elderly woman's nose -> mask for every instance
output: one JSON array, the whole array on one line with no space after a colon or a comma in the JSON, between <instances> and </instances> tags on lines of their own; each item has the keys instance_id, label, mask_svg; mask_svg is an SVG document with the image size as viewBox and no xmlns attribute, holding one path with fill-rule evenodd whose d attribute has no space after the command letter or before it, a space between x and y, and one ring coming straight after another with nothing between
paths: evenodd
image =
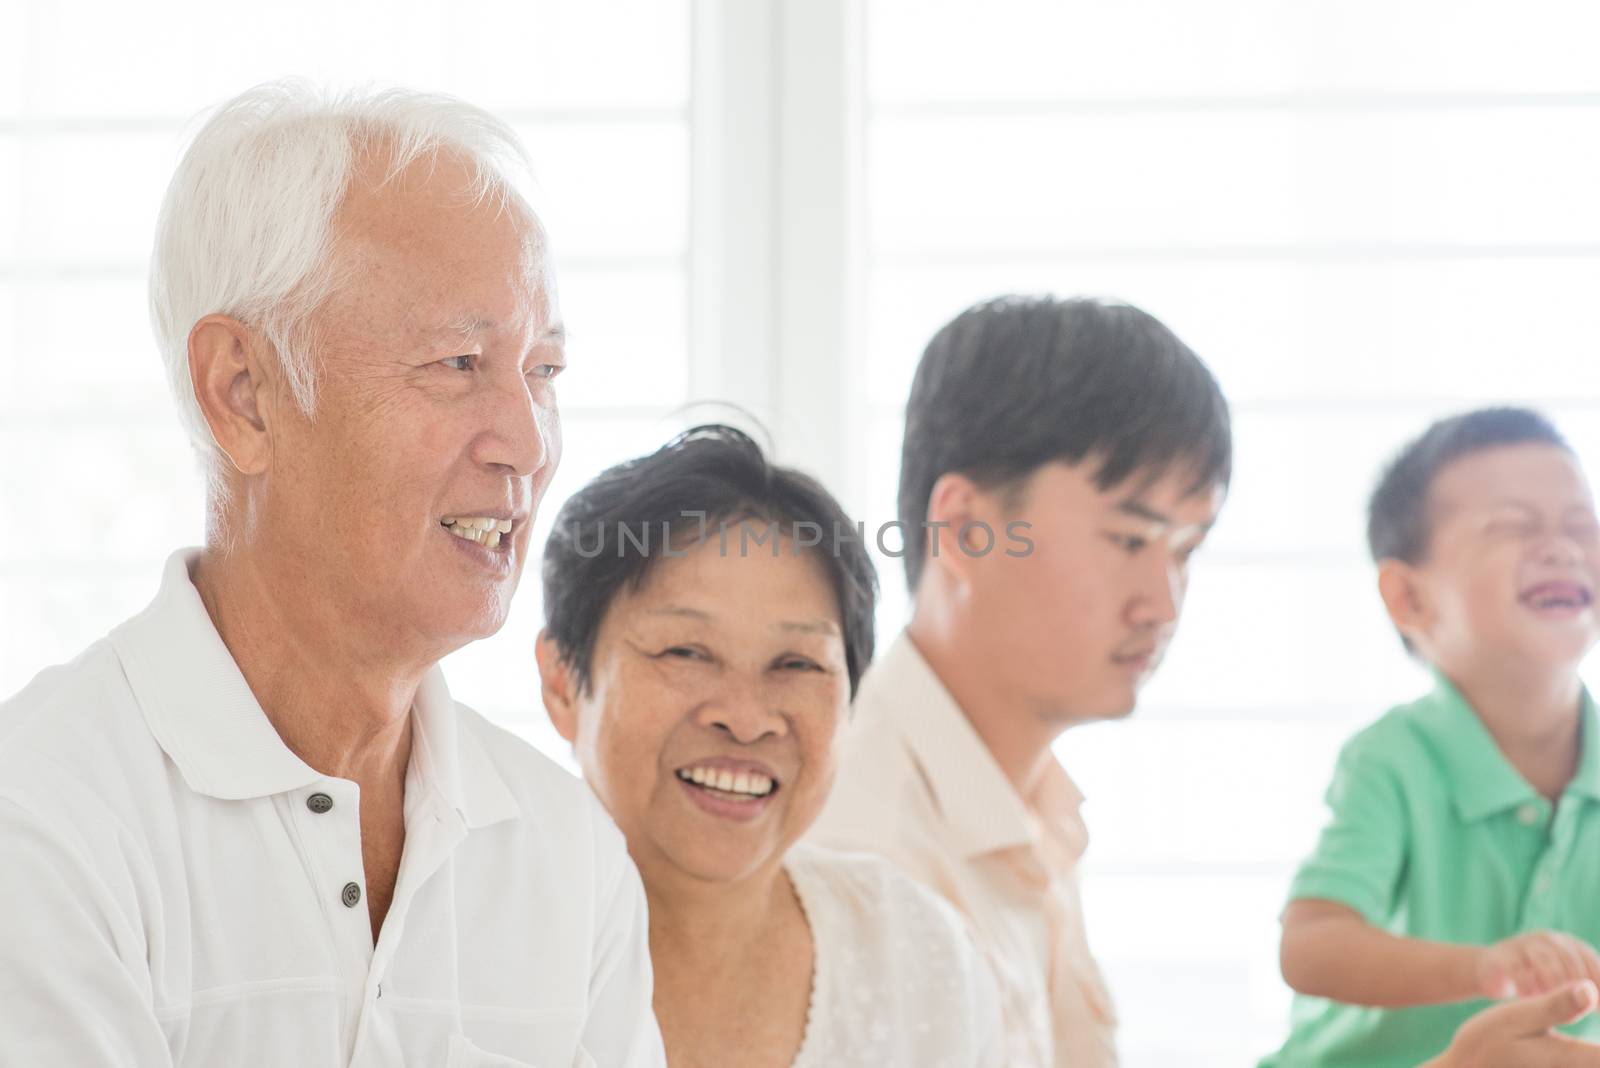
<instances>
[{"instance_id":1,"label":"elderly woman's nose","mask_svg":"<svg viewBox=\"0 0 1600 1068\"><path fill-rule=\"evenodd\" d=\"M788 734L788 720L782 713L775 694L759 682L736 680L724 685L701 706L697 717L702 724L724 733L741 744L751 744L769 736L782 736Z\"/></svg>"},{"instance_id":2,"label":"elderly woman's nose","mask_svg":"<svg viewBox=\"0 0 1600 1068\"><path fill-rule=\"evenodd\" d=\"M550 458L555 434L559 434L559 419L553 401L544 403L527 381L519 376L515 380L498 384L490 390L480 410L483 431L475 441L474 458L484 466L498 468L511 475L528 476L538 472Z\"/></svg>"}]
</instances>

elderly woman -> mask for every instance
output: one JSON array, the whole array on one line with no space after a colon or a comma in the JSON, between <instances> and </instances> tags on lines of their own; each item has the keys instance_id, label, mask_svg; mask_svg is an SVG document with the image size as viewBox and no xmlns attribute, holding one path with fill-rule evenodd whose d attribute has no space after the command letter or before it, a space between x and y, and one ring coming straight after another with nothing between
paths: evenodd
<instances>
[{"instance_id":1,"label":"elderly woman","mask_svg":"<svg viewBox=\"0 0 1600 1068\"><path fill-rule=\"evenodd\" d=\"M804 474L771 465L753 440L730 428L715 426L691 430L648 457L611 468L567 501L548 543L543 564L546 624L537 644L544 700L557 730L572 743L587 780L623 831L646 888L655 979L654 1005L672 1065L974 1066L999 1063L997 994L952 910L880 860L795 844L816 818L833 781L836 749L854 689L872 654L875 577L857 528L823 488Z\"/></svg>"}]
</instances>

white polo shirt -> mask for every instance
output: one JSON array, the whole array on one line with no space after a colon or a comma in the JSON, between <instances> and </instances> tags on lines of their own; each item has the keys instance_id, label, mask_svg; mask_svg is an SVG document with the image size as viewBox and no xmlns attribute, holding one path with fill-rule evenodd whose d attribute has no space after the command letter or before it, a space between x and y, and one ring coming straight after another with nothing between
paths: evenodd
<instances>
[{"instance_id":1,"label":"white polo shirt","mask_svg":"<svg viewBox=\"0 0 1600 1068\"><path fill-rule=\"evenodd\" d=\"M0 1065L97 1066L539 1068L665 1065L652 1009L645 900L622 838L585 786L528 746L452 701L437 667L419 688L405 792L406 841L392 904L374 946L365 898L356 783L316 773L285 746L252 695L190 581L193 551L172 556L155 602L69 664L46 670L0 708Z\"/></svg>"}]
</instances>

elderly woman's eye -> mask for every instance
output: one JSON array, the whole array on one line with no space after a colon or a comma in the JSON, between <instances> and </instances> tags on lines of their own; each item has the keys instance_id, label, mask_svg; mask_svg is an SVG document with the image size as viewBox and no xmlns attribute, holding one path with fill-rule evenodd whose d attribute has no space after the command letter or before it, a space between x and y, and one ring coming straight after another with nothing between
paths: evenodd
<instances>
[{"instance_id":1,"label":"elderly woman's eye","mask_svg":"<svg viewBox=\"0 0 1600 1068\"><path fill-rule=\"evenodd\" d=\"M663 650L659 655L666 658L695 659L703 658L701 651L690 647L674 646Z\"/></svg>"},{"instance_id":2,"label":"elderly woman's eye","mask_svg":"<svg viewBox=\"0 0 1600 1068\"><path fill-rule=\"evenodd\" d=\"M820 671L824 670L819 664L807 658L799 657L793 657L782 660L780 665L789 670Z\"/></svg>"}]
</instances>

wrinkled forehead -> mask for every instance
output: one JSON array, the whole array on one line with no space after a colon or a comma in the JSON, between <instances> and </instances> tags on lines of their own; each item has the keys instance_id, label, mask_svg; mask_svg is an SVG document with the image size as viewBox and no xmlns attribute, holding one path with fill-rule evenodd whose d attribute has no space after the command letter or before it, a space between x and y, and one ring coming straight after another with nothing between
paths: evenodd
<instances>
[{"instance_id":1,"label":"wrinkled forehead","mask_svg":"<svg viewBox=\"0 0 1600 1068\"><path fill-rule=\"evenodd\" d=\"M480 167L456 154L442 152L436 156L420 158L396 173L372 164L358 167L334 215L335 241L344 248L360 253L441 261L480 260L531 263L544 258L549 243L542 224L524 199L510 186L486 186Z\"/></svg>"},{"instance_id":2,"label":"wrinkled forehead","mask_svg":"<svg viewBox=\"0 0 1600 1068\"><path fill-rule=\"evenodd\" d=\"M486 326L518 333L543 334L560 320L546 233L539 219L518 195L475 197L475 174L464 162L443 156L431 164L421 159L386 183L354 183L335 216L336 310L364 328L400 329L410 333L456 327L464 335Z\"/></svg>"}]
</instances>

